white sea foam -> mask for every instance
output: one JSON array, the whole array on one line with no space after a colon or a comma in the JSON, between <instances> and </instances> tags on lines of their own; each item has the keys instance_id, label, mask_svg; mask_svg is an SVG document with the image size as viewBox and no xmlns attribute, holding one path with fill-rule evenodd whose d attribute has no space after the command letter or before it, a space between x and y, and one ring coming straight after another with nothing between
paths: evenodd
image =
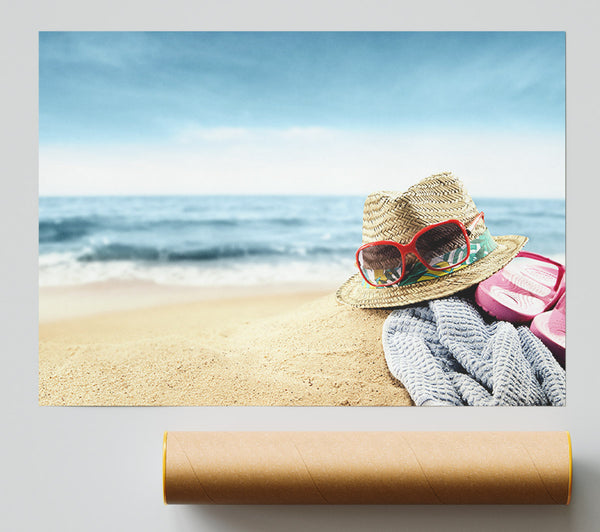
<instances>
[{"instance_id":1,"label":"white sea foam","mask_svg":"<svg viewBox=\"0 0 600 532\"><path fill-rule=\"evenodd\" d=\"M59 257L50 258L45 256L40 260L39 277L39 286L75 285L96 282L124 280L149 281L165 285L202 286L224 286L232 284L246 286L300 284L336 284L341 283L356 271L352 260L336 260L311 263L307 261L279 261L272 263L262 262L258 263L230 261L212 265L182 264L152 264L148 265L132 261L91 262L83 263Z\"/></svg>"},{"instance_id":2,"label":"white sea foam","mask_svg":"<svg viewBox=\"0 0 600 532\"><path fill-rule=\"evenodd\" d=\"M235 283L241 285L342 282L355 271L354 252L361 243L363 198L345 197L198 196L194 197L132 197L40 198L39 281L41 286L69 285L117 280L142 280L171 285L220 286ZM507 200L481 199L476 202L485 213L493 234L523 234L531 238L525 249L548 255L564 263L564 203L554 200Z\"/></svg>"}]
</instances>

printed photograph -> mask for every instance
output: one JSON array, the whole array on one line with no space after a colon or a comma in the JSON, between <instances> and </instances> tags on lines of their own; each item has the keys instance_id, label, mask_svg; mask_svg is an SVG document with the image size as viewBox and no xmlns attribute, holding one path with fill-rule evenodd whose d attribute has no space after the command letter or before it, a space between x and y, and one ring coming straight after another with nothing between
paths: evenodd
<instances>
[{"instance_id":1,"label":"printed photograph","mask_svg":"<svg viewBox=\"0 0 600 532\"><path fill-rule=\"evenodd\" d=\"M39 405L163 406L562 406L566 405L565 106L565 32L39 32Z\"/></svg>"}]
</instances>

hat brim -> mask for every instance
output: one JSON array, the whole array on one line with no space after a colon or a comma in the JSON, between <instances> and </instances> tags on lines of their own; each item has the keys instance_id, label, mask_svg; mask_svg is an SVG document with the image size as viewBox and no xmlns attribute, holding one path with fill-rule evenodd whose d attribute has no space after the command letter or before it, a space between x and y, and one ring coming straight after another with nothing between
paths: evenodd
<instances>
[{"instance_id":1,"label":"hat brim","mask_svg":"<svg viewBox=\"0 0 600 532\"><path fill-rule=\"evenodd\" d=\"M338 301L360 308L388 308L399 307L448 296L468 288L488 278L501 269L515 257L528 240L526 236L514 235L492 237L498 245L490 254L472 264L441 277L434 279L403 286L396 285L383 288L376 288L368 286L359 273L352 276L337 290L336 297Z\"/></svg>"}]
</instances>

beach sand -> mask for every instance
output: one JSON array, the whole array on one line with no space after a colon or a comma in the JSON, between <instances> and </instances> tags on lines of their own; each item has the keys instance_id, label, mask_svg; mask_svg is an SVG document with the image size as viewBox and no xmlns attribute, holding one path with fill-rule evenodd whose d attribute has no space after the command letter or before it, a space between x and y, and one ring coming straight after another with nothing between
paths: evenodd
<instances>
[{"instance_id":1,"label":"beach sand","mask_svg":"<svg viewBox=\"0 0 600 532\"><path fill-rule=\"evenodd\" d=\"M373 406L412 405L410 398L402 384L391 376L387 368L381 343L382 324L390 311L356 309L337 303L332 290L310 291L305 289L282 293L272 290L260 294L254 289L235 294L216 290L109 284L83 287L40 288L39 363L39 404L44 405L305 405L355 405Z\"/></svg>"}]
</instances>

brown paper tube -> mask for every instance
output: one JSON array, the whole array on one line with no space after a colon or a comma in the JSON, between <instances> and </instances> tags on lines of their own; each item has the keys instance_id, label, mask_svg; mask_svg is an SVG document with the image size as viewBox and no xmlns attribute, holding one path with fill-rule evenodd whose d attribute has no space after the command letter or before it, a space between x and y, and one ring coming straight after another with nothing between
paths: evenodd
<instances>
[{"instance_id":1,"label":"brown paper tube","mask_svg":"<svg viewBox=\"0 0 600 532\"><path fill-rule=\"evenodd\" d=\"M164 437L163 478L165 503L218 504L569 504L572 472L570 435L566 432L167 432Z\"/></svg>"}]
</instances>

